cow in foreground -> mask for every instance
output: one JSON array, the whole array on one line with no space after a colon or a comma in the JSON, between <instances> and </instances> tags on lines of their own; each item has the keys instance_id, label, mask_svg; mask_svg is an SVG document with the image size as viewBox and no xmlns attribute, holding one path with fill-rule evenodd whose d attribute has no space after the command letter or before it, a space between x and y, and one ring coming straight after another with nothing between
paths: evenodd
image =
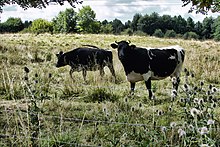
<instances>
[{"instance_id":1,"label":"cow in foreground","mask_svg":"<svg viewBox=\"0 0 220 147\"><path fill-rule=\"evenodd\" d=\"M74 49L71 51L64 53L61 50L59 54L56 54L56 55L58 59L56 66L57 67L62 67L68 65L71 67L70 71L69 73L71 78L73 79L72 74L74 71L78 71L78 72L82 71L83 76L85 83L86 81L87 70L88 71L95 71L99 70L100 72L101 77L103 77L105 73L104 71L104 67L107 66L115 79L115 71L113 67L113 58L112 53L113 52L102 49L100 49L97 47L89 45L89 47L82 47Z\"/></svg>"},{"instance_id":2,"label":"cow in foreground","mask_svg":"<svg viewBox=\"0 0 220 147\"><path fill-rule=\"evenodd\" d=\"M139 81L143 81L144 80L149 93L149 97L151 100L153 93L152 95L151 86L151 80L160 80L165 78L169 76L174 79L173 84L173 88L178 89L178 87L180 80L180 74L181 70L184 60L185 53L184 49L179 46L173 46L161 48L147 48L137 47L134 45L130 45L130 42L124 41L117 42L115 41L116 42L111 44L111 47L118 50L118 56L124 68L125 73L127 77L127 79L130 83L131 88L131 92L133 93L135 88L135 83Z\"/></svg>"}]
</instances>

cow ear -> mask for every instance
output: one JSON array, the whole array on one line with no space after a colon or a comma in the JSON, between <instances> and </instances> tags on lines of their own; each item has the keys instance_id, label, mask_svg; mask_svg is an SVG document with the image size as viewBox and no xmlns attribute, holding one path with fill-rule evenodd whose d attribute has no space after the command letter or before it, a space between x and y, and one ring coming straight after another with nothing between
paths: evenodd
<instances>
[{"instance_id":1,"label":"cow ear","mask_svg":"<svg viewBox=\"0 0 220 147\"><path fill-rule=\"evenodd\" d=\"M55 55L59 58L63 53L63 51L60 51L59 54L57 54Z\"/></svg>"},{"instance_id":2,"label":"cow ear","mask_svg":"<svg viewBox=\"0 0 220 147\"><path fill-rule=\"evenodd\" d=\"M135 49L136 47L136 45L130 45L131 49Z\"/></svg>"},{"instance_id":3,"label":"cow ear","mask_svg":"<svg viewBox=\"0 0 220 147\"><path fill-rule=\"evenodd\" d=\"M111 47L115 49L116 48L118 48L118 45L114 43L113 44L112 42Z\"/></svg>"}]
</instances>

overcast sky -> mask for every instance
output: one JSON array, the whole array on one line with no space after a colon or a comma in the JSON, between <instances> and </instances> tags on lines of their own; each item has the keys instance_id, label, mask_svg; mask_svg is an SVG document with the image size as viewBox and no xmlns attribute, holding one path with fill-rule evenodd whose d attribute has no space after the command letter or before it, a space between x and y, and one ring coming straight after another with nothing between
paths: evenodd
<instances>
[{"instance_id":1,"label":"overcast sky","mask_svg":"<svg viewBox=\"0 0 220 147\"><path fill-rule=\"evenodd\" d=\"M106 20L110 21L116 18L122 20L120 21L125 22L128 20L132 20L133 16L137 13L139 13L143 15L147 14L151 14L153 12L157 12L161 16L167 14L172 16L176 16L180 15L186 19L191 16L195 22L201 21L206 17L213 16L215 19L220 13L210 13L207 15L198 14L194 13L188 13L190 6L182 7L183 4L181 0L110 0L83 0L83 4L80 5L76 5L75 11L78 12L78 10L84 6L88 5L95 11L96 15L96 19L100 21ZM6 21L10 17L18 17L22 19L22 21L29 20L34 20L38 18L43 18L49 20L49 21L56 16L57 16L60 11L64 11L67 8L71 8L71 6L66 2L64 6L52 4L46 8L41 9L33 8L29 8L28 10L24 10L20 7L16 5L8 5L3 7L3 12L4 13L0 14L1 18L1 22Z\"/></svg>"}]
</instances>

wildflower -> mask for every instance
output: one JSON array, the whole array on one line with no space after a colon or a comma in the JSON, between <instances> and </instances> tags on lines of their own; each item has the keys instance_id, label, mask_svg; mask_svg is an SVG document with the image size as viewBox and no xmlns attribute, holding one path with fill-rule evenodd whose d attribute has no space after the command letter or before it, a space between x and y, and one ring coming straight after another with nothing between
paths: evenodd
<instances>
[{"instance_id":1,"label":"wildflower","mask_svg":"<svg viewBox=\"0 0 220 147\"><path fill-rule=\"evenodd\" d=\"M204 101L201 97L198 101L199 106L200 105L203 105Z\"/></svg>"},{"instance_id":2,"label":"wildflower","mask_svg":"<svg viewBox=\"0 0 220 147\"><path fill-rule=\"evenodd\" d=\"M177 127L175 126L177 125L176 122L171 122L170 125L171 128Z\"/></svg>"},{"instance_id":3,"label":"wildflower","mask_svg":"<svg viewBox=\"0 0 220 147\"><path fill-rule=\"evenodd\" d=\"M164 133L166 132L167 128L164 126L161 127L161 132Z\"/></svg>"},{"instance_id":4,"label":"wildflower","mask_svg":"<svg viewBox=\"0 0 220 147\"><path fill-rule=\"evenodd\" d=\"M158 110L158 116L163 115L164 112L162 110Z\"/></svg>"},{"instance_id":5,"label":"wildflower","mask_svg":"<svg viewBox=\"0 0 220 147\"><path fill-rule=\"evenodd\" d=\"M190 114L194 117L195 117L200 114L200 110L196 109L197 108L193 108L190 110Z\"/></svg>"},{"instance_id":6,"label":"wildflower","mask_svg":"<svg viewBox=\"0 0 220 147\"><path fill-rule=\"evenodd\" d=\"M185 101L184 97L183 99L182 97L180 100L181 103L184 103Z\"/></svg>"},{"instance_id":7,"label":"wildflower","mask_svg":"<svg viewBox=\"0 0 220 147\"><path fill-rule=\"evenodd\" d=\"M178 129L179 138L180 137L187 135L186 134L186 132L184 130L180 128L181 129Z\"/></svg>"},{"instance_id":8,"label":"wildflower","mask_svg":"<svg viewBox=\"0 0 220 147\"><path fill-rule=\"evenodd\" d=\"M173 84L177 84L177 78L176 77L172 77L172 79L171 80Z\"/></svg>"},{"instance_id":9,"label":"wildflower","mask_svg":"<svg viewBox=\"0 0 220 147\"><path fill-rule=\"evenodd\" d=\"M212 125L216 122L214 120L210 119L207 121L207 125Z\"/></svg>"},{"instance_id":10,"label":"wildflower","mask_svg":"<svg viewBox=\"0 0 220 147\"><path fill-rule=\"evenodd\" d=\"M133 107L131 107L131 111L134 112L135 108Z\"/></svg>"},{"instance_id":11,"label":"wildflower","mask_svg":"<svg viewBox=\"0 0 220 147\"><path fill-rule=\"evenodd\" d=\"M30 72L29 68L25 66L24 69L25 72L28 73Z\"/></svg>"},{"instance_id":12,"label":"wildflower","mask_svg":"<svg viewBox=\"0 0 220 147\"><path fill-rule=\"evenodd\" d=\"M52 76L52 74L50 72L48 76L50 79Z\"/></svg>"},{"instance_id":13,"label":"wildflower","mask_svg":"<svg viewBox=\"0 0 220 147\"><path fill-rule=\"evenodd\" d=\"M189 130L194 131L194 127L191 123L188 127Z\"/></svg>"},{"instance_id":14,"label":"wildflower","mask_svg":"<svg viewBox=\"0 0 220 147\"><path fill-rule=\"evenodd\" d=\"M206 94L209 95L211 95L211 91L208 90Z\"/></svg>"},{"instance_id":15,"label":"wildflower","mask_svg":"<svg viewBox=\"0 0 220 147\"><path fill-rule=\"evenodd\" d=\"M171 95L172 98L175 98L177 95L177 91L176 90L172 90Z\"/></svg>"},{"instance_id":16,"label":"wildflower","mask_svg":"<svg viewBox=\"0 0 220 147\"><path fill-rule=\"evenodd\" d=\"M171 111L172 111L172 106L169 106L168 110Z\"/></svg>"},{"instance_id":17,"label":"wildflower","mask_svg":"<svg viewBox=\"0 0 220 147\"><path fill-rule=\"evenodd\" d=\"M203 86L204 84L204 82L202 80L200 83L200 86Z\"/></svg>"},{"instance_id":18,"label":"wildflower","mask_svg":"<svg viewBox=\"0 0 220 147\"><path fill-rule=\"evenodd\" d=\"M203 135L208 134L208 128L206 127L202 127L200 131L200 134Z\"/></svg>"},{"instance_id":19,"label":"wildflower","mask_svg":"<svg viewBox=\"0 0 220 147\"><path fill-rule=\"evenodd\" d=\"M183 87L185 91L188 91L189 89L189 85L185 84L184 85Z\"/></svg>"},{"instance_id":20,"label":"wildflower","mask_svg":"<svg viewBox=\"0 0 220 147\"><path fill-rule=\"evenodd\" d=\"M217 88L216 87L212 87L212 90L211 88L212 93L213 93L217 92Z\"/></svg>"},{"instance_id":21,"label":"wildflower","mask_svg":"<svg viewBox=\"0 0 220 147\"><path fill-rule=\"evenodd\" d=\"M195 104L198 104L199 99L198 98L194 98L193 101Z\"/></svg>"},{"instance_id":22,"label":"wildflower","mask_svg":"<svg viewBox=\"0 0 220 147\"><path fill-rule=\"evenodd\" d=\"M213 86L210 84L209 87L210 91L211 90Z\"/></svg>"}]
</instances>

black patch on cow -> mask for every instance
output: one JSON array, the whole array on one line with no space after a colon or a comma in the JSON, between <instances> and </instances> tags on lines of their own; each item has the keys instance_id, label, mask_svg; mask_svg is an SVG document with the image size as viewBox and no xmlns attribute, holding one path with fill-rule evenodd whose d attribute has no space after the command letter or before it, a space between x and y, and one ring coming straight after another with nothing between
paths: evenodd
<instances>
[{"instance_id":1,"label":"black patch on cow","mask_svg":"<svg viewBox=\"0 0 220 147\"><path fill-rule=\"evenodd\" d=\"M153 71L155 76L162 77L166 77L171 75L174 71L178 63L177 50L173 49L150 49L149 52L150 58L149 63L150 61L150 70ZM175 57L175 59L170 59L171 56Z\"/></svg>"}]
</instances>

